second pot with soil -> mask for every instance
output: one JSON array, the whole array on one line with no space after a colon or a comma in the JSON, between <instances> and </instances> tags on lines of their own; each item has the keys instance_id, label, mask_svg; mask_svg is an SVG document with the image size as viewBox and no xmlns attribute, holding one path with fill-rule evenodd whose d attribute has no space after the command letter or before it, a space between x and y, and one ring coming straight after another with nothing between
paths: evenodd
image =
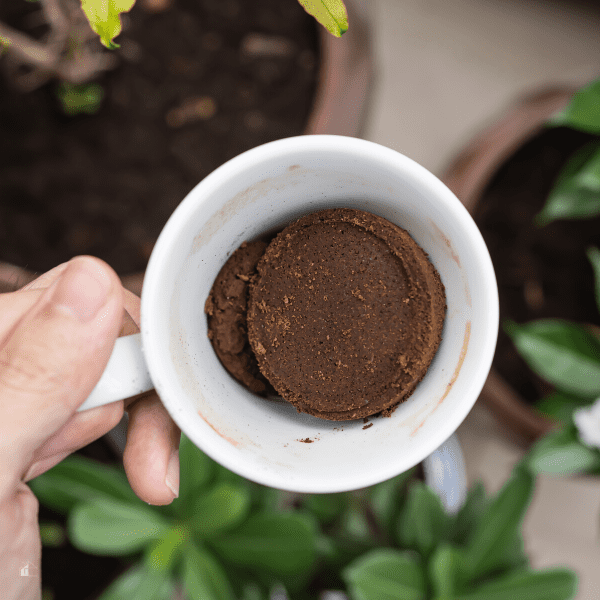
<instances>
[{"instance_id":1,"label":"second pot with soil","mask_svg":"<svg viewBox=\"0 0 600 600\"><path fill-rule=\"evenodd\" d=\"M473 140L451 165L443 179L470 211L481 231L490 252L498 280L501 324L496 352L491 372L480 397L497 417L527 442L534 441L557 424L535 408L536 401L554 390L533 372L516 352L512 342L501 327L509 319L520 323L546 318L562 319L595 325L600 323L594 297L592 269L586 257L586 248L600 243L600 218L573 221L557 220L542 228L534 224L534 217L541 211L561 169L575 152L594 137L571 129L544 127L547 119L567 104L576 90L568 87L554 87L520 99L497 124L486 130Z\"/></svg>"}]
</instances>

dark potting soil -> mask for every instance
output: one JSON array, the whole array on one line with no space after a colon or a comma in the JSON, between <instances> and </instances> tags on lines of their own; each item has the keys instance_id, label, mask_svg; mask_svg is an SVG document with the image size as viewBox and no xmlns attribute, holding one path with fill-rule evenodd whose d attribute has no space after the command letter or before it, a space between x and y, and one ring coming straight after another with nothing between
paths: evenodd
<instances>
[{"instance_id":1,"label":"dark potting soil","mask_svg":"<svg viewBox=\"0 0 600 600\"><path fill-rule=\"evenodd\" d=\"M155 239L176 206L197 183L222 163L246 150L272 140L302 134L312 105L318 72L318 27L295 0L180 0L161 2L169 7L156 15L143 9L157 1L141 0L124 19L125 26L116 51L120 66L98 78L106 94L97 115L65 116L57 99L55 81L27 94L17 92L0 72L0 260L36 271L44 271L78 254L92 254L105 260L121 275L144 270ZM40 9L36 3L6 2L0 8L0 20L38 35L42 32L31 15Z\"/></svg>"},{"instance_id":2,"label":"dark potting soil","mask_svg":"<svg viewBox=\"0 0 600 600\"><path fill-rule=\"evenodd\" d=\"M585 252L591 246L600 246L600 218L556 221L544 227L537 227L532 220L541 210L561 168L575 152L594 137L580 132L560 128L545 130L525 145L501 167L483 194L474 216L489 249L498 280L500 303L500 329L494 364L499 373L528 401L532 403L553 389L530 371L523 359L518 355L510 339L502 329L502 323L510 318L520 324L536 319L555 318L600 325L600 316L595 303L593 271Z\"/></svg>"}]
</instances>

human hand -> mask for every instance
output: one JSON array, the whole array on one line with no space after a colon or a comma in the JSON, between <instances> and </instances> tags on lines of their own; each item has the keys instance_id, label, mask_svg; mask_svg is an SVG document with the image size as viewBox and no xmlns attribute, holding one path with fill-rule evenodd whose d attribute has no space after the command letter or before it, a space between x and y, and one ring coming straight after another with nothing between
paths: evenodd
<instances>
[{"instance_id":1,"label":"human hand","mask_svg":"<svg viewBox=\"0 0 600 600\"><path fill-rule=\"evenodd\" d=\"M16 292L0 294L0 486L0 587L3 599L39 599L41 546L37 520L38 502L25 482L46 471L71 453L103 435L120 421L125 406L122 401L78 413L76 409L87 397L102 374L120 329L131 334L139 323L139 298L123 289L119 278L108 265L93 257L79 257L55 268ZM128 406L129 424L124 464L132 488L140 498L152 504L168 504L177 496L179 481L178 447L180 431L170 418L156 395L152 393L135 399ZM21 577L18 572L29 562L29 577Z\"/></svg>"}]
</instances>

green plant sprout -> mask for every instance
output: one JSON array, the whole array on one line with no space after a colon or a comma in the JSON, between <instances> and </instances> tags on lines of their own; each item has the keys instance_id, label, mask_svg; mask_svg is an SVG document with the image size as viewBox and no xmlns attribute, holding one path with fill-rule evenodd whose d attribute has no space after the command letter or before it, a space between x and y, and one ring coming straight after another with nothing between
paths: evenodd
<instances>
[{"instance_id":1,"label":"green plant sprout","mask_svg":"<svg viewBox=\"0 0 600 600\"><path fill-rule=\"evenodd\" d=\"M543 319L519 325L509 320L502 325L511 338L517 350L534 372L554 386L556 391L538 402L538 409L559 423L559 427L542 438L531 448L525 463L534 474L546 473L567 475L586 472L600 474L600 416L595 420L594 403L600 408L600 337L597 328L557 319ZM535 220L537 225L544 226L558 219L582 219L600 215L600 137L588 143L570 159L558 176L544 207ZM600 79L585 86L575 94L565 109L550 119L548 125L554 127L567 127L600 136ZM594 275L596 304L600 312L600 249L591 246L587 253Z\"/></svg>"},{"instance_id":2,"label":"green plant sprout","mask_svg":"<svg viewBox=\"0 0 600 600\"><path fill-rule=\"evenodd\" d=\"M182 436L180 448L181 482L179 498L166 507L149 506L134 495L121 468L106 466L74 455L29 483L42 504L67 516L68 538L81 552L122 557L125 571L102 594L98 600L170 600L175 592L193 600L267 600L273 590L285 590L286 597L295 600L315 599L323 590L340 590L354 600L570 600L576 592L577 578L569 569L530 570L523 547L521 524L532 495L535 477L520 465L497 495L488 498L481 483L471 488L465 504L455 515L446 513L438 496L415 476L415 469L382 483L357 492L319 495L293 494L275 490L248 481L218 465Z\"/></svg>"}]
</instances>

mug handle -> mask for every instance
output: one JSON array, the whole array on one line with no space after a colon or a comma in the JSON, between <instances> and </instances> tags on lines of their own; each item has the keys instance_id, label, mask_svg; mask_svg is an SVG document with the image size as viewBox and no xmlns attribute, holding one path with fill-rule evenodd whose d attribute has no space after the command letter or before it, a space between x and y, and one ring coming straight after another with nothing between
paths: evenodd
<instances>
[{"instance_id":1,"label":"mug handle","mask_svg":"<svg viewBox=\"0 0 600 600\"><path fill-rule=\"evenodd\" d=\"M78 412L107 404L149 391L154 388L143 353L140 333L136 333L117 338L113 350L103 374L89 396L77 410Z\"/></svg>"}]
</instances>

